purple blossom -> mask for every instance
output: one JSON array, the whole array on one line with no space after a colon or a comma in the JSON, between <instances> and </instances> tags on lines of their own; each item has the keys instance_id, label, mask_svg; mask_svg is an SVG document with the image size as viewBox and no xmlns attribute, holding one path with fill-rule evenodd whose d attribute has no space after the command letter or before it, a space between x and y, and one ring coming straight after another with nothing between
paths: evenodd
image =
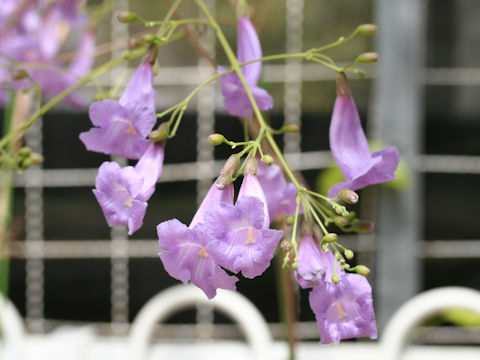
<instances>
[{"instance_id":1,"label":"purple blossom","mask_svg":"<svg viewBox=\"0 0 480 360\"><path fill-rule=\"evenodd\" d=\"M257 161L258 164L257 177L260 183L264 193L268 207L270 219L274 219L281 214L293 214L296 210L296 199L297 191L293 183L287 183L280 167L274 164L268 166L261 161Z\"/></svg>"},{"instance_id":2,"label":"purple blossom","mask_svg":"<svg viewBox=\"0 0 480 360\"><path fill-rule=\"evenodd\" d=\"M155 109L155 93L153 87L153 66L148 63L142 63L136 71L119 102L110 99L97 102L91 105L89 113L91 121L95 127L86 132L80 134L80 139L85 145L88 150L110 154L114 154L133 159L139 159L151 143L146 138L156 123Z\"/></svg>"},{"instance_id":3,"label":"purple blossom","mask_svg":"<svg viewBox=\"0 0 480 360\"><path fill-rule=\"evenodd\" d=\"M298 267L295 273L297 281L304 289L322 285L324 281L331 282L331 277L332 277L335 264L335 258L332 252L326 252L320 249L311 236L304 236L298 250L298 259L299 257ZM337 274L341 273L341 268L337 263Z\"/></svg>"},{"instance_id":4,"label":"purple blossom","mask_svg":"<svg viewBox=\"0 0 480 360\"><path fill-rule=\"evenodd\" d=\"M235 273L241 272L246 278L253 278L262 274L268 267L274 254L274 251L284 232L269 229L269 217L265 197L255 175L247 175L244 179L235 205L222 203L205 212L204 221L206 231L213 240L208 245L206 249L222 267Z\"/></svg>"},{"instance_id":5,"label":"purple blossom","mask_svg":"<svg viewBox=\"0 0 480 360\"><path fill-rule=\"evenodd\" d=\"M231 290L236 290L235 284L239 279L234 276L230 276L222 269L218 265L208 250L210 238L205 232L204 227L200 224L191 229L176 219L163 222L157 226L157 230L159 241L159 246L161 250L159 255L166 271L173 277L185 283L189 281L201 288L210 299L216 295L216 289L221 288Z\"/></svg>"},{"instance_id":6,"label":"purple blossom","mask_svg":"<svg viewBox=\"0 0 480 360\"><path fill-rule=\"evenodd\" d=\"M215 259L207 249L211 239L205 231L203 223L205 212L210 208L220 203L233 204L233 185L228 186L223 190L218 190L214 183L194 216L189 227L174 219L160 223L157 228L160 250L160 257L167 272L173 277L185 283L190 281L203 290L210 299L216 295L216 288L236 290L235 284L238 278L228 275L217 263Z\"/></svg>"},{"instance_id":7,"label":"purple blossom","mask_svg":"<svg viewBox=\"0 0 480 360\"><path fill-rule=\"evenodd\" d=\"M336 285L330 282L322 282L311 291L309 298L310 305L315 314L321 337L321 344L336 343L343 339L348 339L357 337L368 336L373 339L377 339L374 310L373 309L371 288L367 280L363 276L355 274L343 274L340 283Z\"/></svg>"},{"instance_id":8,"label":"purple blossom","mask_svg":"<svg viewBox=\"0 0 480 360\"><path fill-rule=\"evenodd\" d=\"M357 190L366 187L366 186L390 181L395 179L395 171L398 165L399 157L397 148L389 146L382 150L374 153L370 153L368 143L364 132L362 128L359 115L344 76L340 75L338 86L338 95L335 103L330 126L330 146L332 154L346 181L334 185L328 192L328 197L336 197L341 189L346 188L353 190Z\"/></svg>"},{"instance_id":9,"label":"purple blossom","mask_svg":"<svg viewBox=\"0 0 480 360\"><path fill-rule=\"evenodd\" d=\"M224 97L224 106L227 112L234 116L245 117L252 117L252 105L242 84L237 74L230 73L222 76L221 81L222 93ZM261 46L256 32L250 20L245 15L239 19L237 26L237 49L238 61L241 63L261 58L262 54ZM257 86L260 76L262 66L261 62L256 62L242 67L242 72L260 110L270 110L273 106L273 100L267 91ZM219 72L225 71L224 67L219 67Z\"/></svg>"},{"instance_id":10,"label":"purple blossom","mask_svg":"<svg viewBox=\"0 0 480 360\"><path fill-rule=\"evenodd\" d=\"M93 191L101 207L109 225L110 226L128 226L130 236L141 227L147 206L147 202L155 190L155 185L162 172L164 153L164 144L152 144L139 161L135 167L129 166L122 168L115 162L105 162L100 166L96 181L96 187Z\"/></svg>"}]
</instances>

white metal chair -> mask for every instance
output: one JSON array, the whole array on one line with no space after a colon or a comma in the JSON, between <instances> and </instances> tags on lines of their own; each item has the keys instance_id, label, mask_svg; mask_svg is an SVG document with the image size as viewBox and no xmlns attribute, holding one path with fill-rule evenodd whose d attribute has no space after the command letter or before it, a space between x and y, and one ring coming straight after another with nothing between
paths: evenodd
<instances>
[{"instance_id":1,"label":"white metal chair","mask_svg":"<svg viewBox=\"0 0 480 360\"><path fill-rule=\"evenodd\" d=\"M209 300L202 291L193 285L176 285L159 293L146 304L135 318L131 328L129 350L129 359L135 359L142 360L146 358L147 350L150 336L156 323L164 320L178 311L200 305L208 305L231 318L238 325L245 336L251 350L251 358L258 359L268 359L273 343L272 337L267 324L259 311L247 298L236 292L219 289L215 299Z\"/></svg>"}]
</instances>

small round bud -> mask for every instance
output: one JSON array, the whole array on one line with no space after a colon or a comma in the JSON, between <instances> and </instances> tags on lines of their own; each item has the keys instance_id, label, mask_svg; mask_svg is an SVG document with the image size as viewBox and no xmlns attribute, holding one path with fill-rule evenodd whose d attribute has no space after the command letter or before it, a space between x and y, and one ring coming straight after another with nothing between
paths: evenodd
<instances>
[{"instance_id":1,"label":"small round bud","mask_svg":"<svg viewBox=\"0 0 480 360\"><path fill-rule=\"evenodd\" d=\"M23 147L19 149L18 154L20 157L25 158L29 157L31 153L31 149L28 147Z\"/></svg>"},{"instance_id":2,"label":"small round bud","mask_svg":"<svg viewBox=\"0 0 480 360\"><path fill-rule=\"evenodd\" d=\"M295 216L293 215L291 215L286 218L286 222L287 226L293 226L295 220Z\"/></svg>"},{"instance_id":3,"label":"small round bud","mask_svg":"<svg viewBox=\"0 0 480 360\"><path fill-rule=\"evenodd\" d=\"M285 252L289 251L293 248L292 247L290 240L286 239L283 239L280 244L280 248Z\"/></svg>"},{"instance_id":4,"label":"small round bud","mask_svg":"<svg viewBox=\"0 0 480 360\"><path fill-rule=\"evenodd\" d=\"M357 193L349 189L341 189L339 193L340 198L347 203L352 205L357 203L359 199L359 197Z\"/></svg>"},{"instance_id":5,"label":"small round bud","mask_svg":"<svg viewBox=\"0 0 480 360\"><path fill-rule=\"evenodd\" d=\"M24 169L26 169L32 166L33 164L34 166L34 161L32 157L27 157L29 158L24 159L21 164L21 167Z\"/></svg>"},{"instance_id":6,"label":"small round bud","mask_svg":"<svg viewBox=\"0 0 480 360\"><path fill-rule=\"evenodd\" d=\"M344 258L340 258L338 261L342 266L346 263L346 260Z\"/></svg>"},{"instance_id":7,"label":"small round bud","mask_svg":"<svg viewBox=\"0 0 480 360\"><path fill-rule=\"evenodd\" d=\"M169 136L169 128L168 123L165 122L160 125L157 129L152 131L149 135L148 137L151 142L156 143L167 140Z\"/></svg>"},{"instance_id":8,"label":"small round bud","mask_svg":"<svg viewBox=\"0 0 480 360\"><path fill-rule=\"evenodd\" d=\"M274 162L273 158L269 155L264 155L263 157L262 155L261 161L267 165L269 166L273 164Z\"/></svg>"},{"instance_id":9,"label":"small round bud","mask_svg":"<svg viewBox=\"0 0 480 360\"><path fill-rule=\"evenodd\" d=\"M223 143L225 139L223 135L216 133L209 135L208 140L208 142L212 145L216 146L221 144Z\"/></svg>"},{"instance_id":10,"label":"small round bud","mask_svg":"<svg viewBox=\"0 0 480 360\"><path fill-rule=\"evenodd\" d=\"M370 221L366 220L360 220L354 225L353 230L354 231L358 233L366 233L372 231L374 228L374 223Z\"/></svg>"},{"instance_id":11,"label":"small round bud","mask_svg":"<svg viewBox=\"0 0 480 360\"><path fill-rule=\"evenodd\" d=\"M379 55L378 53L374 52L368 52L359 55L356 60L356 62L361 63L368 64L375 63L378 61Z\"/></svg>"},{"instance_id":12,"label":"small round bud","mask_svg":"<svg viewBox=\"0 0 480 360\"><path fill-rule=\"evenodd\" d=\"M282 128L282 130L286 133L299 133L300 131L300 125L295 123L288 123L290 124L285 124Z\"/></svg>"},{"instance_id":13,"label":"small round bud","mask_svg":"<svg viewBox=\"0 0 480 360\"><path fill-rule=\"evenodd\" d=\"M297 270L298 266L298 261L294 261L291 266L292 271L293 270Z\"/></svg>"},{"instance_id":14,"label":"small round bud","mask_svg":"<svg viewBox=\"0 0 480 360\"><path fill-rule=\"evenodd\" d=\"M158 37L153 34L147 34L143 36L143 40L147 43L156 44L158 41L159 40Z\"/></svg>"},{"instance_id":15,"label":"small round bud","mask_svg":"<svg viewBox=\"0 0 480 360\"><path fill-rule=\"evenodd\" d=\"M323 238L323 242L329 243L333 243L337 241L338 235L335 233L328 233L330 234L326 234Z\"/></svg>"},{"instance_id":16,"label":"small round bud","mask_svg":"<svg viewBox=\"0 0 480 360\"><path fill-rule=\"evenodd\" d=\"M354 268L354 269L357 274L364 276L368 276L370 273L370 269L367 267L363 265L359 265Z\"/></svg>"},{"instance_id":17,"label":"small round bud","mask_svg":"<svg viewBox=\"0 0 480 360\"><path fill-rule=\"evenodd\" d=\"M334 205L334 209L335 211L338 215L342 215L345 210L346 210L345 207L344 207L340 205Z\"/></svg>"},{"instance_id":18,"label":"small round bud","mask_svg":"<svg viewBox=\"0 0 480 360\"><path fill-rule=\"evenodd\" d=\"M338 274L333 274L331 278L331 280L334 284L338 284L340 282L340 278Z\"/></svg>"},{"instance_id":19,"label":"small round bud","mask_svg":"<svg viewBox=\"0 0 480 360\"><path fill-rule=\"evenodd\" d=\"M347 225L348 225L349 221L347 218L340 216L335 216L333 219L334 224L338 226L339 227L343 227Z\"/></svg>"},{"instance_id":20,"label":"small round bud","mask_svg":"<svg viewBox=\"0 0 480 360\"><path fill-rule=\"evenodd\" d=\"M257 172L257 162L255 158L253 157L251 157L246 160L246 164L243 172L244 176L253 175L255 176Z\"/></svg>"},{"instance_id":21,"label":"small round bud","mask_svg":"<svg viewBox=\"0 0 480 360\"><path fill-rule=\"evenodd\" d=\"M347 259L349 260L353 259L354 255L354 252L352 250L348 249L346 250L345 250L344 254Z\"/></svg>"},{"instance_id":22,"label":"small round bud","mask_svg":"<svg viewBox=\"0 0 480 360\"><path fill-rule=\"evenodd\" d=\"M34 165L39 165L43 164L44 160L44 156L38 153L32 153L30 157L30 159L32 159Z\"/></svg>"},{"instance_id":23,"label":"small round bud","mask_svg":"<svg viewBox=\"0 0 480 360\"><path fill-rule=\"evenodd\" d=\"M374 24L363 24L359 26L358 27L356 31L357 33L362 35L371 36L375 34L377 30L377 26Z\"/></svg>"},{"instance_id":24,"label":"small round bud","mask_svg":"<svg viewBox=\"0 0 480 360\"><path fill-rule=\"evenodd\" d=\"M350 269L350 265L347 263L346 263L342 265L342 269L345 270L349 270Z\"/></svg>"},{"instance_id":25,"label":"small round bud","mask_svg":"<svg viewBox=\"0 0 480 360\"><path fill-rule=\"evenodd\" d=\"M124 12L120 12L117 16L118 21L121 23L129 23L137 20L138 18L138 16L134 13L126 11L122 11Z\"/></svg>"}]
</instances>

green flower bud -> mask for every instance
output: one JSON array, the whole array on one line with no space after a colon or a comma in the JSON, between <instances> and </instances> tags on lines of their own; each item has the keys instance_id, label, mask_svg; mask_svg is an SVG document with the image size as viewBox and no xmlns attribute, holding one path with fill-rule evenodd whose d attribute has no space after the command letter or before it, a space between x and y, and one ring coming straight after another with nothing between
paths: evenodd
<instances>
[{"instance_id":1,"label":"green flower bud","mask_svg":"<svg viewBox=\"0 0 480 360\"><path fill-rule=\"evenodd\" d=\"M340 216L335 216L333 219L334 224L341 228L347 225L348 225L349 221L347 218Z\"/></svg>"},{"instance_id":2,"label":"green flower bud","mask_svg":"<svg viewBox=\"0 0 480 360\"><path fill-rule=\"evenodd\" d=\"M263 163L264 163L269 166L273 164L274 162L273 158L269 155L263 155L261 159Z\"/></svg>"},{"instance_id":3,"label":"green flower bud","mask_svg":"<svg viewBox=\"0 0 480 360\"><path fill-rule=\"evenodd\" d=\"M358 274L364 276L368 276L370 273L370 269L367 267L363 265L359 265L352 269L353 270Z\"/></svg>"},{"instance_id":4,"label":"green flower bud","mask_svg":"<svg viewBox=\"0 0 480 360\"><path fill-rule=\"evenodd\" d=\"M120 12L117 16L118 21L121 23L129 23L137 20L138 18L137 14L133 13L134 12L122 11L124 12Z\"/></svg>"},{"instance_id":5,"label":"green flower bud","mask_svg":"<svg viewBox=\"0 0 480 360\"><path fill-rule=\"evenodd\" d=\"M334 284L338 284L340 282L340 278L338 274L333 274L331 278L331 279Z\"/></svg>"},{"instance_id":6,"label":"green flower bud","mask_svg":"<svg viewBox=\"0 0 480 360\"><path fill-rule=\"evenodd\" d=\"M361 63L368 64L375 63L378 61L379 55L378 53L374 52L368 52L359 55L356 60L356 62Z\"/></svg>"},{"instance_id":7,"label":"green flower bud","mask_svg":"<svg viewBox=\"0 0 480 360\"><path fill-rule=\"evenodd\" d=\"M169 128L168 123L165 122L160 125L157 129L152 131L149 135L148 137L151 142L156 143L167 140L169 136Z\"/></svg>"},{"instance_id":8,"label":"green flower bud","mask_svg":"<svg viewBox=\"0 0 480 360\"><path fill-rule=\"evenodd\" d=\"M209 135L208 140L208 142L212 145L216 146L221 144L223 143L225 139L223 135L216 133Z\"/></svg>"},{"instance_id":9,"label":"green flower bud","mask_svg":"<svg viewBox=\"0 0 480 360\"><path fill-rule=\"evenodd\" d=\"M24 169L26 169L32 166L33 164L34 166L34 161L32 157L30 157L25 159L24 159L21 164L21 167Z\"/></svg>"},{"instance_id":10,"label":"green flower bud","mask_svg":"<svg viewBox=\"0 0 480 360\"><path fill-rule=\"evenodd\" d=\"M42 154L36 153L32 153L30 157L30 159L32 159L34 165L39 165L43 164L44 160L44 158Z\"/></svg>"},{"instance_id":11,"label":"green flower bud","mask_svg":"<svg viewBox=\"0 0 480 360\"><path fill-rule=\"evenodd\" d=\"M358 27L356 31L359 34L367 36L371 36L375 34L377 30L377 26L374 24L363 24L359 26Z\"/></svg>"},{"instance_id":12,"label":"green flower bud","mask_svg":"<svg viewBox=\"0 0 480 360\"><path fill-rule=\"evenodd\" d=\"M255 158L253 157L251 157L246 160L246 164L243 172L244 176L252 175L256 175L257 171L257 162Z\"/></svg>"},{"instance_id":13,"label":"green flower bud","mask_svg":"<svg viewBox=\"0 0 480 360\"><path fill-rule=\"evenodd\" d=\"M372 231L374 228L374 223L370 221L366 220L360 220L354 225L353 230L354 231L358 233L366 233Z\"/></svg>"},{"instance_id":14,"label":"green flower bud","mask_svg":"<svg viewBox=\"0 0 480 360\"><path fill-rule=\"evenodd\" d=\"M287 226L293 226L295 220L295 216L293 215L291 215L286 218L286 222Z\"/></svg>"},{"instance_id":15,"label":"green flower bud","mask_svg":"<svg viewBox=\"0 0 480 360\"><path fill-rule=\"evenodd\" d=\"M295 123L291 123L289 124L285 124L282 128L283 132L288 133L299 133L300 131L300 125Z\"/></svg>"},{"instance_id":16,"label":"green flower bud","mask_svg":"<svg viewBox=\"0 0 480 360\"><path fill-rule=\"evenodd\" d=\"M231 174L222 174L217 178L216 182L216 186L219 190L223 190L224 189L229 185L233 183L233 178Z\"/></svg>"},{"instance_id":17,"label":"green flower bud","mask_svg":"<svg viewBox=\"0 0 480 360\"><path fill-rule=\"evenodd\" d=\"M23 147L18 151L18 155L22 158L26 158L29 157L31 153L31 149L27 147Z\"/></svg>"},{"instance_id":18,"label":"green flower bud","mask_svg":"<svg viewBox=\"0 0 480 360\"><path fill-rule=\"evenodd\" d=\"M357 193L349 189L341 189L339 193L340 198L347 203L352 205L357 203L359 199L359 197Z\"/></svg>"},{"instance_id":19,"label":"green flower bud","mask_svg":"<svg viewBox=\"0 0 480 360\"><path fill-rule=\"evenodd\" d=\"M354 252L352 250L346 249L348 250L345 250L344 254L347 259L349 260L353 259L354 255Z\"/></svg>"},{"instance_id":20,"label":"green flower bud","mask_svg":"<svg viewBox=\"0 0 480 360\"><path fill-rule=\"evenodd\" d=\"M329 243L333 243L337 241L338 235L335 233L328 233L330 234L326 234L323 238L323 242Z\"/></svg>"}]
</instances>

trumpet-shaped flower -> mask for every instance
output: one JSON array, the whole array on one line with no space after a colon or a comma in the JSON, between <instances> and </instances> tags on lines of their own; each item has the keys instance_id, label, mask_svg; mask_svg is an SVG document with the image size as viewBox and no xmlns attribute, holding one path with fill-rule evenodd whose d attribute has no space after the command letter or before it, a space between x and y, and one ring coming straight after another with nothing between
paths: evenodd
<instances>
[{"instance_id":1,"label":"trumpet-shaped flower","mask_svg":"<svg viewBox=\"0 0 480 360\"><path fill-rule=\"evenodd\" d=\"M293 183L287 183L280 167L274 164L268 166L261 161L258 161L257 177L263 190L268 206L269 215L271 220L275 219L279 214L293 214L296 210L296 199L297 191Z\"/></svg>"},{"instance_id":2,"label":"trumpet-shaped flower","mask_svg":"<svg viewBox=\"0 0 480 360\"><path fill-rule=\"evenodd\" d=\"M130 236L141 227L147 206L147 202L155 190L155 185L162 172L164 153L164 144L152 144L149 148L138 162L135 167L129 166L122 168L115 162L105 162L100 166L96 181L96 187L93 191L101 207L109 225L110 226L128 226Z\"/></svg>"},{"instance_id":3,"label":"trumpet-shaped flower","mask_svg":"<svg viewBox=\"0 0 480 360\"><path fill-rule=\"evenodd\" d=\"M156 227L159 239L159 246L161 250L159 256L168 274L186 284L189 280L204 291L208 298L213 298L216 294L216 289L220 288L232 290L236 289L235 283L239 279L234 276L230 276L218 265L214 256L209 252L209 246L211 239L206 232L203 223L204 215L208 208L221 203L233 204L233 185L228 186L223 190L218 190L214 183L194 216L189 228L175 218L161 223Z\"/></svg>"},{"instance_id":4,"label":"trumpet-shaped flower","mask_svg":"<svg viewBox=\"0 0 480 360\"><path fill-rule=\"evenodd\" d=\"M237 74L233 73L229 73L221 77L221 81L222 93L224 97L224 106L228 113L234 116L245 117L252 117L252 106L242 83ZM261 58L262 54L261 46L256 32L252 24L248 18L244 16L238 20L237 29L237 49L238 61L241 63ZM257 86L260 76L262 66L261 62L256 62L243 66L241 70L256 102L260 110L270 110L273 106L273 100L267 91ZM226 71L223 67L219 67L220 72Z\"/></svg>"},{"instance_id":5,"label":"trumpet-shaped flower","mask_svg":"<svg viewBox=\"0 0 480 360\"><path fill-rule=\"evenodd\" d=\"M322 282L311 291L309 297L310 305L315 314L321 337L321 344L337 343L341 340L365 336L375 339L377 336L372 300L371 288L367 280L363 276L355 274L343 274L339 284L335 284L326 281Z\"/></svg>"},{"instance_id":6,"label":"trumpet-shaped flower","mask_svg":"<svg viewBox=\"0 0 480 360\"><path fill-rule=\"evenodd\" d=\"M91 105L89 113L91 121L95 127L86 132L80 134L80 138L88 150L110 154L114 154L133 159L139 159L146 150L150 143L146 138L152 129L156 121L155 110L155 93L153 87L153 66L149 63L142 63L136 71L122 96L118 102L110 99L97 102Z\"/></svg>"},{"instance_id":7,"label":"trumpet-shaped flower","mask_svg":"<svg viewBox=\"0 0 480 360\"><path fill-rule=\"evenodd\" d=\"M218 205L205 213L204 222L207 233L214 239L207 245L207 251L213 255L219 265L235 273L241 272L246 278L253 278L262 274L268 267L274 254L275 249L283 234L282 231L268 229L270 223L267 204L262 189L254 175L247 175L244 179L235 205L224 203Z\"/></svg>"},{"instance_id":8,"label":"trumpet-shaped flower","mask_svg":"<svg viewBox=\"0 0 480 360\"><path fill-rule=\"evenodd\" d=\"M369 185L390 181L395 179L395 171L398 165L399 157L397 148L389 146L382 150L372 154L369 149L368 143L364 132L362 128L359 115L353 99L351 96L347 81L344 75L340 75L338 79L338 95L335 103L331 121L329 134L330 140L330 148L333 156L346 181L334 185L328 192L328 197L336 197L341 189L345 188L355 190L363 188Z\"/></svg>"},{"instance_id":9,"label":"trumpet-shaped flower","mask_svg":"<svg viewBox=\"0 0 480 360\"><path fill-rule=\"evenodd\" d=\"M331 282L331 277L332 277L335 264L335 258L332 252L326 252L320 249L311 236L304 236L298 250L298 267L295 273L297 281L304 289L322 285L324 281ZM341 268L337 263L337 273L341 273Z\"/></svg>"}]
</instances>

